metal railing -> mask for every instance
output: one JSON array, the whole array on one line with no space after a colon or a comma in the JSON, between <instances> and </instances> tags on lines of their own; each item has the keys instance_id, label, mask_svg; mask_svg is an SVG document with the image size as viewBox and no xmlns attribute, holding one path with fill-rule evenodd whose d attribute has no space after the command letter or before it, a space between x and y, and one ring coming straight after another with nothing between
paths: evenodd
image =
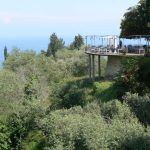
<instances>
[{"instance_id":1,"label":"metal railing","mask_svg":"<svg viewBox=\"0 0 150 150\"><path fill-rule=\"evenodd\" d=\"M108 55L120 55L128 53L129 54L145 54L145 49L142 47L137 47L135 46L131 47L117 48L102 47L89 46L91 47L86 47L86 50L84 51L88 52L101 54Z\"/></svg>"}]
</instances>

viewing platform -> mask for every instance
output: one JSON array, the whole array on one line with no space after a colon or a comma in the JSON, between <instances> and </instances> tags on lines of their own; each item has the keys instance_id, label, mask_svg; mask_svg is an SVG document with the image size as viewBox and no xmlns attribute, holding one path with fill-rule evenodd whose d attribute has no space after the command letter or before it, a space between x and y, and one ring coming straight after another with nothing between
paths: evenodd
<instances>
[{"instance_id":1,"label":"viewing platform","mask_svg":"<svg viewBox=\"0 0 150 150\"><path fill-rule=\"evenodd\" d=\"M132 57L143 57L145 54L147 49L150 49L149 44L141 44L143 43L134 44L130 45L132 44L125 45L119 37L114 35L100 36L97 35L93 36L86 36L86 44L85 53L89 55L89 78L93 80L95 79L95 62L98 62L98 78L100 81L101 77L101 56L107 56L107 64L105 70L105 78L108 79L112 79L120 69L121 65L121 62L123 58ZM95 57L97 56L98 57L98 61L95 61Z\"/></svg>"}]
</instances>

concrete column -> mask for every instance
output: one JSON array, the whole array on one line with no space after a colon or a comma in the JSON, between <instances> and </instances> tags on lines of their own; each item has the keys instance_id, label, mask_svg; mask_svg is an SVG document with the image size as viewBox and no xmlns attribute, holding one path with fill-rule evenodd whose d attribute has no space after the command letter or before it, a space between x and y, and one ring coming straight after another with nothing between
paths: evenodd
<instances>
[{"instance_id":1,"label":"concrete column","mask_svg":"<svg viewBox=\"0 0 150 150\"><path fill-rule=\"evenodd\" d=\"M92 78L91 73L91 55L89 53L89 79L91 79Z\"/></svg>"},{"instance_id":2,"label":"concrete column","mask_svg":"<svg viewBox=\"0 0 150 150\"><path fill-rule=\"evenodd\" d=\"M98 55L98 78L99 82L101 78L101 68L100 55Z\"/></svg>"},{"instance_id":3,"label":"concrete column","mask_svg":"<svg viewBox=\"0 0 150 150\"><path fill-rule=\"evenodd\" d=\"M96 56L92 55L92 79L95 80L95 57Z\"/></svg>"},{"instance_id":4,"label":"concrete column","mask_svg":"<svg viewBox=\"0 0 150 150\"><path fill-rule=\"evenodd\" d=\"M120 69L121 65L121 60L124 58L121 56L108 56L106 69L105 72L105 78L108 79L113 79Z\"/></svg>"}]
</instances>

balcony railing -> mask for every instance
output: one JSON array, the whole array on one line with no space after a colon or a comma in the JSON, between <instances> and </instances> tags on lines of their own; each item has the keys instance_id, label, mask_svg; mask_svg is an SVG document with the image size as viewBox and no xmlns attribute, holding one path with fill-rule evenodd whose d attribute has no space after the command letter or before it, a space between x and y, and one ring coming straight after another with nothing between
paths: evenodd
<instances>
[{"instance_id":1,"label":"balcony railing","mask_svg":"<svg viewBox=\"0 0 150 150\"><path fill-rule=\"evenodd\" d=\"M142 46L130 46L130 45L127 47L117 48L113 48L100 46L96 47L97 46L87 46L86 48L86 52L91 53L95 53L103 55L119 55L130 54L128 55L132 54L130 55L135 54L140 55L144 55L146 50L146 47Z\"/></svg>"}]
</instances>

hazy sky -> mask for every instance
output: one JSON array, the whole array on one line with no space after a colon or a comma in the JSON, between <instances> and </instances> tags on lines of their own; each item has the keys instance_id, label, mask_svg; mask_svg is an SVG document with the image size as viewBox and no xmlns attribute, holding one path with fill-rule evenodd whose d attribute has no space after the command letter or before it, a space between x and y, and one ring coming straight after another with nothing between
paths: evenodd
<instances>
[{"instance_id":1,"label":"hazy sky","mask_svg":"<svg viewBox=\"0 0 150 150\"><path fill-rule=\"evenodd\" d=\"M48 37L52 32L56 32L58 36L66 37L73 36L79 33L83 35L92 34L120 34L120 22L123 15L129 7L133 6L137 4L139 0L0 0L0 38L21 37Z\"/></svg>"}]
</instances>

